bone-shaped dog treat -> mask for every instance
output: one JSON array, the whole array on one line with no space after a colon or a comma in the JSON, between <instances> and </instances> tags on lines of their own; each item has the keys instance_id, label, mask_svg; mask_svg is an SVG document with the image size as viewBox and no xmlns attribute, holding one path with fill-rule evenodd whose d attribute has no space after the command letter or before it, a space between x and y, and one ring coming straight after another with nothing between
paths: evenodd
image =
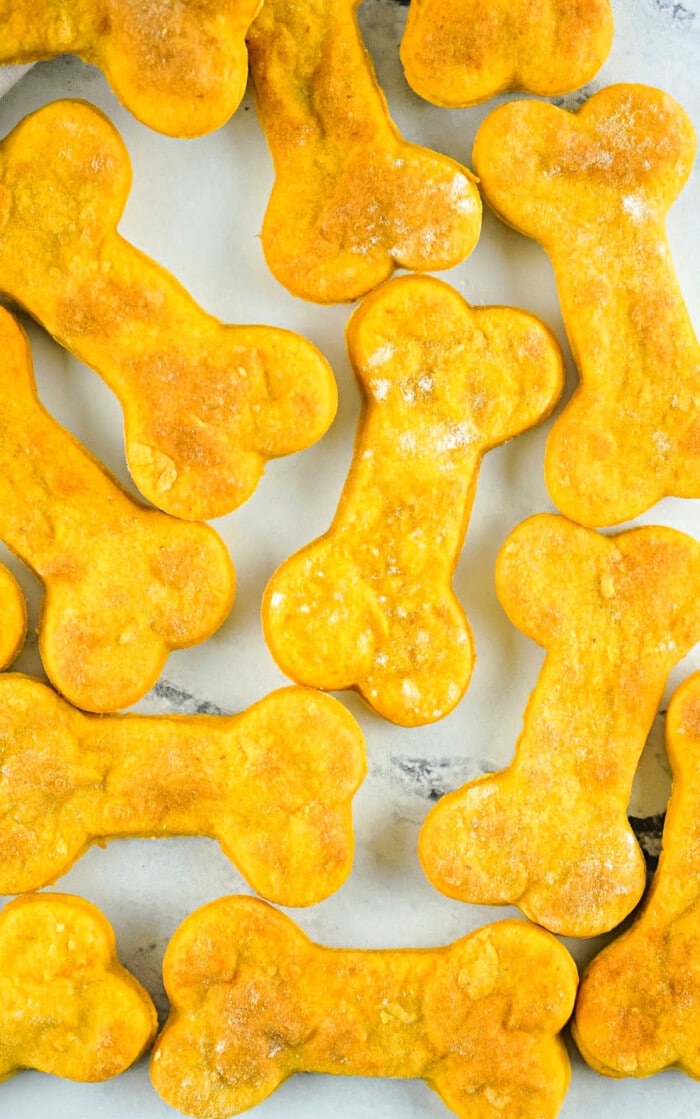
<instances>
[{"instance_id":1,"label":"bone-shaped dog treat","mask_svg":"<svg viewBox=\"0 0 700 1119\"><path fill-rule=\"evenodd\" d=\"M644 860L625 815L635 770L670 672L700 638L700 543L668 527L643 527L609 538L549 514L525 520L508 538L497 561L496 583L500 601L514 624L548 651L539 679L528 704L514 762L506 771L471 782L442 799L428 814L419 839L419 855L428 878L440 891L460 900L488 904L515 903L534 921L562 935L594 936L618 925L640 899L646 881Z\"/></svg>"},{"instance_id":2,"label":"bone-shaped dog treat","mask_svg":"<svg viewBox=\"0 0 700 1119\"><path fill-rule=\"evenodd\" d=\"M87 4L82 0L0 0L0 63L30 62L70 52L100 67L119 99L143 124L169 135L184 137L200 136L224 124L237 108L245 92L248 66L245 35L259 7L260 0L205 0L177 4L167 0L100 0Z\"/></svg>"},{"instance_id":3,"label":"bone-shaped dog treat","mask_svg":"<svg viewBox=\"0 0 700 1119\"><path fill-rule=\"evenodd\" d=\"M546 482L555 503L568 517L588 526L611 525L632 519L665 496L700 497L700 350L673 268L664 225L665 215L693 167L696 144L692 125L680 106L665 93L640 85L616 85L595 94L576 115L534 100L515 102L493 111L478 131L473 157L485 197L503 220L542 243L553 263L565 325L581 377L581 386L549 435L545 463Z\"/></svg>"},{"instance_id":4,"label":"bone-shaped dog treat","mask_svg":"<svg viewBox=\"0 0 700 1119\"><path fill-rule=\"evenodd\" d=\"M481 222L481 202L470 173L451 159L404 141L393 124L360 35L355 14L360 0L266 0L247 37L259 116L275 163L276 179L263 225L261 244L273 275L296 296L324 303L355 300L389 277L396 265L410 269L432 271L453 267L467 257L477 243Z\"/></svg>"},{"instance_id":5,"label":"bone-shaped dog treat","mask_svg":"<svg viewBox=\"0 0 700 1119\"><path fill-rule=\"evenodd\" d=\"M350 872L353 854L351 799L365 776L364 739L354 719L337 700L300 688L277 690L239 716L87 716L75 710L37 679L7 673L0 677L0 893L17 893L38 888L64 873L92 842L127 836L203 835L218 839L224 851L258 892L283 905L311 905L338 889Z\"/></svg>"},{"instance_id":6,"label":"bone-shaped dog treat","mask_svg":"<svg viewBox=\"0 0 700 1119\"><path fill-rule=\"evenodd\" d=\"M9 314L0 308L0 384L3 402L0 411L0 537L36 574L47 589L39 633L39 648L47 675L73 703L88 710L107 711L126 706L141 698L155 683L171 650L202 642L218 628L230 612L236 577L224 542L208 526L183 522L137 504L69 433L48 415L37 399L27 338Z\"/></svg>"},{"instance_id":7,"label":"bone-shaped dog treat","mask_svg":"<svg viewBox=\"0 0 700 1119\"><path fill-rule=\"evenodd\" d=\"M471 634L463 609L451 589L451 579L464 539L483 453L541 420L553 407L562 389L562 359L552 335L535 317L507 308L471 308L455 290L433 277L407 277L392 281L365 299L348 326L348 350L366 399L352 465L331 530L290 559L272 577L263 600L263 627L270 649L283 671L298 682L329 690L355 687L371 706L391 721L408 726L429 723L446 715L463 696L470 679L474 658Z\"/></svg>"},{"instance_id":8,"label":"bone-shaped dog treat","mask_svg":"<svg viewBox=\"0 0 700 1119\"><path fill-rule=\"evenodd\" d=\"M27 1067L75 1081L103 1081L124 1071L137 1060L153 1040L157 1027L156 1011L146 991L118 961L113 930L99 909L79 897L51 894L15 899L0 912L0 1081Z\"/></svg>"},{"instance_id":9,"label":"bone-shaped dog treat","mask_svg":"<svg viewBox=\"0 0 700 1119\"><path fill-rule=\"evenodd\" d=\"M290 919L254 898L232 897L212 902L186 919L170 942L164 960L164 977L172 1013L154 1048L150 1072L157 1091L171 1105L198 1119L234 1115L261 1102L292 1074L303 1071L349 1075L425 1079L461 1119L552 1119L557 1116L569 1082L569 1062L558 1034L570 1015L577 985L576 966L562 945L542 930L518 921L506 921L481 929L445 948L414 950L335 950L312 943Z\"/></svg>"},{"instance_id":10,"label":"bone-shaped dog treat","mask_svg":"<svg viewBox=\"0 0 700 1119\"><path fill-rule=\"evenodd\" d=\"M667 747L674 774L674 784L666 818L660 862L642 910L634 925L594 959L582 981L573 1034L586 1061L602 1075L645 1077L668 1067L678 1067L694 1078L700 1078L700 978L697 971L700 951L700 674L693 675L676 691L667 714Z\"/></svg>"},{"instance_id":11,"label":"bone-shaped dog treat","mask_svg":"<svg viewBox=\"0 0 700 1119\"><path fill-rule=\"evenodd\" d=\"M115 231L129 190L130 166L124 145L111 124L100 112L85 103L64 101L47 105L22 121L0 146L0 287L33 314L60 342L100 373L122 402L125 413L126 445L130 470L140 491L158 507L187 519L209 519L229 512L251 496L268 458L306 448L323 434L336 412L336 388L329 365L312 344L291 332L263 326L225 326L201 310L173 277L128 244Z\"/></svg>"},{"instance_id":12,"label":"bone-shaped dog treat","mask_svg":"<svg viewBox=\"0 0 700 1119\"><path fill-rule=\"evenodd\" d=\"M401 51L406 80L419 95L437 105L455 108L477 104L507 90L521 90L547 97L580 88L597 73L610 51L613 37L613 18L609 0L548 0L537 4L524 0L411 0Z\"/></svg>"},{"instance_id":13,"label":"bone-shaped dog treat","mask_svg":"<svg viewBox=\"0 0 700 1119\"><path fill-rule=\"evenodd\" d=\"M15 658L23 645L27 628L27 611L24 596L15 578L5 566L0 563L0 670L6 668Z\"/></svg>"}]
</instances>

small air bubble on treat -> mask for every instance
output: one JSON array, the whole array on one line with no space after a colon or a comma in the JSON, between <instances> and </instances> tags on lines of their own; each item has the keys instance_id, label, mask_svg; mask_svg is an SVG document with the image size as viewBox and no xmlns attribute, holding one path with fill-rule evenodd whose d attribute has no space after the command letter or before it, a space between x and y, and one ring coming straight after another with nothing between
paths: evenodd
<instances>
[{"instance_id":1,"label":"small air bubble on treat","mask_svg":"<svg viewBox=\"0 0 700 1119\"><path fill-rule=\"evenodd\" d=\"M164 467L157 480L155 488L158 493L164 493L171 489L177 479L177 470L173 462Z\"/></svg>"},{"instance_id":2,"label":"small air bubble on treat","mask_svg":"<svg viewBox=\"0 0 700 1119\"><path fill-rule=\"evenodd\" d=\"M271 606L275 608L281 605L285 601L286 595L280 592L274 592L271 597Z\"/></svg>"},{"instance_id":3,"label":"small air bubble on treat","mask_svg":"<svg viewBox=\"0 0 700 1119\"><path fill-rule=\"evenodd\" d=\"M615 590L615 585L612 577L608 572L601 577L600 587L601 593L606 600L614 596Z\"/></svg>"}]
</instances>

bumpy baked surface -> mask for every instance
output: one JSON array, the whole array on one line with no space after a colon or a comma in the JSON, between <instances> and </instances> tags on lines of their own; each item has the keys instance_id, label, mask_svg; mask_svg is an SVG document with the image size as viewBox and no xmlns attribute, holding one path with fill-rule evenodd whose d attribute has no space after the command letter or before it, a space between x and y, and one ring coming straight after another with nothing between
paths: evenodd
<instances>
[{"instance_id":1,"label":"bumpy baked surface","mask_svg":"<svg viewBox=\"0 0 700 1119\"><path fill-rule=\"evenodd\" d=\"M0 414L0 537L32 570L44 585L45 595L39 628L39 648L47 675L67 698L82 709L107 712L134 703L154 685L172 649L196 645L217 630L229 613L234 597L235 577L228 550L216 533L206 525L182 522L136 503L76 439L49 416L37 398L27 337L10 315L0 308L0 385L4 402Z\"/></svg>"},{"instance_id":2,"label":"bumpy baked surface","mask_svg":"<svg viewBox=\"0 0 700 1119\"><path fill-rule=\"evenodd\" d=\"M207 520L233 511L253 493L267 459L307 448L326 431L336 412L337 392L331 369L316 347L298 335L268 326L226 326L203 311L171 275L133 247L115 231L129 192L131 171L127 150L112 124L97 109L79 100L50 103L24 119L0 145L0 288L28 310L59 342L96 370L120 399L125 415L126 454L136 486L154 505L182 518Z\"/></svg>"},{"instance_id":3,"label":"bumpy baked surface","mask_svg":"<svg viewBox=\"0 0 700 1119\"><path fill-rule=\"evenodd\" d=\"M289 918L254 899L233 896L209 904L186 919L169 943L164 962L164 976L172 1013L152 1052L151 1073L156 1090L169 1104L198 1119L235 1115L262 1101L293 1073L306 1071L377 1077L424 1078L441 1096L447 1106L464 1119L555 1119L571 1076L566 1052L558 1035L571 1012L577 984L576 966L562 945L544 931L514 920L486 927L444 948L394 951L328 949L311 942Z\"/></svg>"},{"instance_id":4,"label":"bumpy baked surface","mask_svg":"<svg viewBox=\"0 0 700 1119\"><path fill-rule=\"evenodd\" d=\"M645 1077L669 1067L679 1068L694 1078L700 1078L700 977L697 970L700 953L700 674L696 673L684 682L676 692L667 711L667 749L673 772L673 788L664 828L662 852L658 868L640 914L634 925L593 960L583 977L573 1027L574 1037L585 1059L598 1073L613 1077Z\"/></svg>"},{"instance_id":5,"label":"bumpy baked surface","mask_svg":"<svg viewBox=\"0 0 700 1119\"><path fill-rule=\"evenodd\" d=\"M247 37L258 111L275 164L276 180L263 224L262 239L267 264L278 280L294 294L319 303L354 301L388 278L396 266L421 271L440 271L463 261L476 245L481 225L481 202L472 176L462 165L431 150L404 141L389 116L387 105L360 35L355 14L360 0L267 0Z\"/></svg>"},{"instance_id":6,"label":"bumpy baked surface","mask_svg":"<svg viewBox=\"0 0 700 1119\"><path fill-rule=\"evenodd\" d=\"M131 836L203 835L216 838L253 887L269 899L284 905L310 905L323 899L341 886L351 871L354 845L351 800L366 773L364 740L356 721L337 700L302 688L277 690L238 716L86 716L72 708L45 685L24 675L6 674L0 677L0 842L0 893L17 893L42 887L69 869L90 843Z\"/></svg>"},{"instance_id":7,"label":"bumpy baked surface","mask_svg":"<svg viewBox=\"0 0 700 1119\"><path fill-rule=\"evenodd\" d=\"M418 94L436 105L455 108L477 104L507 90L520 90L544 96L552 96L572 91L587 83L597 73L610 51L613 37L613 18L610 0L550 0L534 3L530 0L412 0L400 52L407 81Z\"/></svg>"},{"instance_id":8,"label":"bumpy baked surface","mask_svg":"<svg viewBox=\"0 0 700 1119\"><path fill-rule=\"evenodd\" d=\"M377 712L400 725L413 726L436 721L455 707L468 687L474 660L471 630L450 584L467 528L483 453L537 423L551 411L562 389L563 375L560 351L548 328L530 314L509 308L471 308L455 290L437 279L413 276L394 280L367 297L350 321L347 334L349 354L365 398L354 457L333 524L326 534L286 561L267 585L262 611L265 638L280 667L297 682L329 690L354 687Z\"/></svg>"},{"instance_id":9,"label":"bumpy baked surface","mask_svg":"<svg viewBox=\"0 0 700 1119\"><path fill-rule=\"evenodd\" d=\"M517 904L529 918L561 935L594 936L617 926L639 901L646 882L645 864L626 815L635 771L671 670L693 647L700 637L700 544L687 535L666 527L642 527L608 538L558 517L544 514L530 518L515 529L503 545L496 567L496 587L501 602L514 625L546 649L547 656L524 715L524 727L510 768L471 782L440 800L427 816L420 835L419 852L427 877L443 894L477 904Z\"/></svg>"},{"instance_id":10,"label":"bumpy baked surface","mask_svg":"<svg viewBox=\"0 0 700 1119\"><path fill-rule=\"evenodd\" d=\"M168 0L94 0L0 0L0 63L37 61L70 52L101 68L117 96L137 118L155 130L175 136L188 137L202 135L224 124L237 108L246 88L248 65L245 35L261 0L189 0L185 3L173 3Z\"/></svg>"},{"instance_id":11,"label":"bumpy baked surface","mask_svg":"<svg viewBox=\"0 0 700 1119\"><path fill-rule=\"evenodd\" d=\"M80 898L54 894L15 899L0 912L0 1080L26 1067L76 1081L102 1081L117 1075L134 1063L151 1043L157 1028L156 1011L147 993L118 960L112 927L96 907Z\"/></svg>"},{"instance_id":12,"label":"bumpy baked surface","mask_svg":"<svg viewBox=\"0 0 700 1119\"><path fill-rule=\"evenodd\" d=\"M473 156L483 195L501 218L521 232L541 242L553 262L564 321L581 378L580 387L554 426L546 445L545 476L551 496L563 514L582 524L601 527L633 519L665 496L700 497L700 394L697 387L700 348L674 271L665 230L665 215L690 174L697 148L693 126L682 108L666 93L641 85L623 84L608 87L589 99L576 114L536 101L520 101L497 108L477 132Z\"/></svg>"}]
</instances>

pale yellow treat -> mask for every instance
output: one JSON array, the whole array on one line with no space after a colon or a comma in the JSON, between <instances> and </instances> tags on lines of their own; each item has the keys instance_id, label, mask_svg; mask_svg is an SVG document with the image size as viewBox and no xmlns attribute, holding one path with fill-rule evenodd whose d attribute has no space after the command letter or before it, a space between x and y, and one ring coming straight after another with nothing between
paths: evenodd
<instances>
[{"instance_id":1,"label":"pale yellow treat","mask_svg":"<svg viewBox=\"0 0 700 1119\"><path fill-rule=\"evenodd\" d=\"M175 933L164 959L164 980L171 1003L171 1015L154 1048L151 1064L152 1081L165 1102L196 1119L222 1119L259 1104L292 1074L305 1071L371 1077L422 1078L439 1093L447 1107L463 1119L555 1119L570 1081L569 1061L559 1035L571 1012L577 984L576 966L562 945L542 930L513 920L485 927L444 948L391 950L335 950L312 943L291 920L256 899L232 897L218 900L191 914Z\"/></svg>"},{"instance_id":2,"label":"pale yellow treat","mask_svg":"<svg viewBox=\"0 0 700 1119\"><path fill-rule=\"evenodd\" d=\"M550 97L577 89L596 75L609 53L613 38L613 16L609 0L430 0L411 0L400 53L407 81L418 94L434 104L454 108L477 104L507 90L519 90Z\"/></svg>"},{"instance_id":3,"label":"pale yellow treat","mask_svg":"<svg viewBox=\"0 0 700 1119\"><path fill-rule=\"evenodd\" d=\"M75 705L93 711L115 710L138 701L157 680L171 650L201 643L219 628L231 609L236 580L226 545L209 526L182 522L136 503L74 437L49 416L37 398L27 337L12 317L0 307L0 539L33 570L46 589L39 629L39 648L46 673L58 689Z\"/></svg>"},{"instance_id":4,"label":"pale yellow treat","mask_svg":"<svg viewBox=\"0 0 700 1119\"><path fill-rule=\"evenodd\" d=\"M95 108L80 101L60 101L45 106L24 119L0 145L0 288L42 323L56 339L102 376L124 407L127 460L136 485L153 504L180 517L205 520L231 512L253 493L267 459L308 447L324 433L335 415L337 392L331 369L316 347L296 334L266 326L228 326L205 313L170 274L132 247L115 232L130 188L131 170L126 148L111 123Z\"/></svg>"},{"instance_id":5,"label":"pale yellow treat","mask_svg":"<svg viewBox=\"0 0 700 1119\"><path fill-rule=\"evenodd\" d=\"M261 3L255 0L93 0L0 0L0 63L27 63L70 52L99 67L123 104L142 122L160 132L181 137L200 136L224 124L237 108L245 92L248 69L245 35Z\"/></svg>"},{"instance_id":6,"label":"pale yellow treat","mask_svg":"<svg viewBox=\"0 0 700 1119\"><path fill-rule=\"evenodd\" d=\"M268 265L277 279L294 294L321 304L355 300L389 277L396 266L421 271L448 269L464 260L475 247L481 227L481 202L470 171L445 156L404 141L389 116L387 105L360 34L355 13L361 0L266 0L248 35L250 62L259 115L275 165L276 180L263 224L262 243Z\"/></svg>"},{"instance_id":7,"label":"pale yellow treat","mask_svg":"<svg viewBox=\"0 0 700 1119\"><path fill-rule=\"evenodd\" d=\"M452 711L468 687L474 660L472 637L465 614L450 585L464 539L483 453L537 423L551 411L562 389L562 360L556 341L540 321L522 311L505 308L471 308L453 288L431 277L404 277L391 282L366 298L347 326L348 350L365 398L352 464L334 522L326 534L286 561L267 585L262 610L265 638L282 671L298 682L329 690L354 687L379 714L406 727L433 722Z\"/></svg>"},{"instance_id":8,"label":"pale yellow treat","mask_svg":"<svg viewBox=\"0 0 700 1119\"><path fill-rule=\"evenodd\" d=\"M5 674L0 677L0 893L18 893L42 887L66 872L91 843L131 836L205 835L219 840L223 850L257 891L283 905L311 905L340 888L350 872L353 858L352 798L366 773L364 739L354 719L338 701L310 690L289 687L271 694L238 716L89 716L76 711L42 683L25 676Z\"/></svg>"},{"instance_id":9,"label":"pale yellow treat","mask_svg":"<svg viewBox=\"0 0 700 1119\"><path fill-rule=\"evenodd\" d=\"M496 588L502 604L514 625L548 651L539 679L528 703L514 761L507 770L473 781L442 799L428 814L419 838L419 856L430 882L448 896L478 904L517 904L530 919L563 936L595 936L618 925L639 901L646 879L644 860L626 816L634 773L670 673L700 638L700 544L690 537L666 527L642 527L609 538L555 516L540 515L521 523L504 543L496 567Z\"/></svg>"},{"instance_id":10,"label":"pale yellow treat","mask_svg":"<svg viewBox=\"0 0 700 1119\"><path fill-rule=\"evenodd\" d=\"M659 865L641 911L633 926L592 961L583 979L573 1029L575 1039L586 1061L599 1073L613 1077L645 1077L666 1068L679 1068L690 1076L700 1080L700 673L694 674L676 691L667 713L667 748L674 775L672 795L668 806Z\"/></svg>"},{"instance_id":11,"label":"pale yellow treat","mask_svg":"<svg viewBox=\"0 0 700 1119\"><path fill-rule=\"evenodd\" d=\"M581 385L548 437L544 476L553 499L565 516L588 526L613 525L636 517L665 496L700 497L700 349L673 268L665 230L665 216L692 169L697 145L692 125L682 108L666 93L641 85L614 85L593 96L576 114L536 101L520 101L500 107L487 118L477 133L473 156L483 194L498 215L521 232L541 242L553 263L564 320L581 378Z\"/></svg>"},{"instance_id":12,"label":"pale yellow treat","mask_svg":"<svg viewBox=\"0 0 700 1119\"><path fill-rule=\"evenodd\" d=\"M0 912L0 1081L21 1069L34 1069L73 1081L103 1081L124 1072L150 1045L158 1028L155 1009L148 994L117 958L114 932L98 908L78 897L51 894L15 899Z\"/></svg>"},{"instance_id":13,"label":"pale yellow treat","mask_svg":"<svg viewBox=\"0 0 700 1119\"><path fill-rule=\"evenodd\" d=\"M27 608L23 593L14 577L4 565L0 564L0 670L4 669L15 659L25 640L27 629Z\"/></svg>"}]
</instances>

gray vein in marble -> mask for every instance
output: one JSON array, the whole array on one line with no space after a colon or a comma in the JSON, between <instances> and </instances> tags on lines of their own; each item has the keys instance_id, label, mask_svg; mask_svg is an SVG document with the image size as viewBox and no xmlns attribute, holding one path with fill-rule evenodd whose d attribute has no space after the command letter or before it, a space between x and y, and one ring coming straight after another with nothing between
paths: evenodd
<instances>
[{"instance_id":1,"label":"gray vein in marble","mask_svg":"<svg viewBox=\"0 0 700 1119\"><path fill-rule=\"evenodd\" d=\"M669 15L671 19L681 24L686 24L692 22L696 17L696 13L683 4L680 3L675 0L655 0L655 4L657 8L662 14Z\"/></svg>"},{"instance_id":2,"label":"gray vein in marble","mask_svg":"<svg viewBox=\"0 0 700 1119\"><path fill-rule=\"evenodd\" d=\"M161 679L155 686L147 698L157 700L159 705L166 706L170 714L205 715L224 715L223 710L216 705L207 700L199 699L184 688Z\"/></svg>"}]
</instances>

